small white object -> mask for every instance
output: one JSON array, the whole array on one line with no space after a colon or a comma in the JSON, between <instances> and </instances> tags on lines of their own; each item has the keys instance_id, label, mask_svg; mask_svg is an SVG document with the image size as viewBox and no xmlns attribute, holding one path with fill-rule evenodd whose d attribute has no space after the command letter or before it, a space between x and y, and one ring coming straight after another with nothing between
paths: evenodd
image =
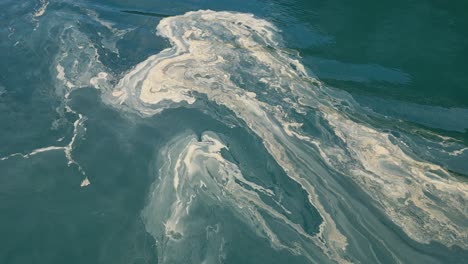
<instances>
[{"instance_id":1,"label":"small white object","mask_svg":"<svg viewBox=\"0 0 468 264\"><path fill-rule=\"evenodd\" d=\"M87 177L81 182L80 187L85 187L91 184L88 178Z\"/></svg>"}]
</instances>

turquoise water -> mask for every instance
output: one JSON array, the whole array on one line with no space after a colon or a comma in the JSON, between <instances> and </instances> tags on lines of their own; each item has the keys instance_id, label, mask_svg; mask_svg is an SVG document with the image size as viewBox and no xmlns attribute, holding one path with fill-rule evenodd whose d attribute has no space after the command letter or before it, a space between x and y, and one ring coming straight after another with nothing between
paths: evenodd
<instances>
[{"instance_id":1,"label":"turquoise water","mask_svg":"<svg viewBox=\"0 0 468 264\"><path fill-rule=\"evenodd\" d=\"M345 1L144 1L1 1L0 8L0 110L0 263L464 263L468 257L468 173L468 82L466 60L468 53L466 6L462 1L447 3L436 1L349 2Z\"/></svg>"}]
</instances>

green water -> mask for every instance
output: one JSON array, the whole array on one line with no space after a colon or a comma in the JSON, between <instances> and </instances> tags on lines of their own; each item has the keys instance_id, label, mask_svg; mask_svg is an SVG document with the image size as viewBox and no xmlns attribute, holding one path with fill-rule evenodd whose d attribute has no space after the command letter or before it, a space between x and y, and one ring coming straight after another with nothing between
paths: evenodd
<instances>
[{"instance_id":1,"label":"green water","mask_svg":"<svg viewBox=\"0 0 468 264\"><path fill-rule=\"evenodd\" d=\"M203 0L163 1L136 0L68 1L2 1L0 7L0 104L0 263L334 263L463 263L468 257L468 180L468 33L468 4L464 1L307 1L303 0L207 1Z\"/></svg>"}]
</instances>

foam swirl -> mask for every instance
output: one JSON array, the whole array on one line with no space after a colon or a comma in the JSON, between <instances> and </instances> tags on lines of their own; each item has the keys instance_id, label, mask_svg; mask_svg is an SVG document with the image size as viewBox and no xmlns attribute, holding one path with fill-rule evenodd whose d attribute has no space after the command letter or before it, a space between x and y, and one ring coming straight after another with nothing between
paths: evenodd
<instances>
[{"instance_id":1,"label":"foam swirl","mask_svg":"<svg viewBox=\"0 0 468 264\"><path fill-rule=\"evenodd\" d=\"M293 53L282 48L279 30L271 23L248 14L207 11L199 11L162 19L157 28L158 34L170 40L172 47L150 57L125 75L112 92L104 99L118 107L136 110L145 115L153 115L168 108L191 105L204 98L230 110L251 131L261 138L266 149L284 171L308 193L308 200L319 212L323 220L318 234L309 238L330 258L338 262L349 262L346 256L347 238L329 209L337 207L337 199L348 194L333 194L339 190L334 188L335 182L327 170L331 169L345 175L349 175L383 212L410 237L420 243L439 242L448 246L458 245L463 248L468 249L467 208L468 184L458 180L442 167L419 159L389 134L365 122L373 116L360 118L365 111L351 98L324 86L309 74ZM218 159L217 152L190 139L185 153L205 149L201 157L212 159L232 169L229 177L240 177L240 172ZM303 122L311 122L315 120L317 133L311 134L301 128ZM169 221L166 225L166 236L168 229L183 235L183 227ZM247 198L240 192L233 192L232 201L249 200L256 201L253 197ZM174 205L172 215L185 214L184 208ZM184 184L178 179L175 173L173 187L177 191ZM284 244L270 234L268 238L278 247ZM192 158L188 161L179 157L178 161L197 166ZM185 174L191 174L191 167L186 167ZM264 233L269 234L268 228L263 225ZM174 174L169 169L161 174Z\"/></svg>"}]
</instances>

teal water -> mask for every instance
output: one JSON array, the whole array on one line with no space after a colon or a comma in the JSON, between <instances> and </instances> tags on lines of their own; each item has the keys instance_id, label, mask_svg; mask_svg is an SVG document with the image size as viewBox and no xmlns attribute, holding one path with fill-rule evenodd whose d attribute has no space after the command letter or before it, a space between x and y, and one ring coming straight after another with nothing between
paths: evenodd
<instances>
[{"instance_id":1,"label":"teal water","mask_svg":"<svg viewBox=\"0 0 468 264\"><path fill-rule=\"evenodd\" d=\"M278 0L274 1L97 1L2 1L0 18L0 263L464 263L468 257L468 89L468 73L467 5L462 1L401 1L371 2Z\"/></svg>"}]
</instances>

